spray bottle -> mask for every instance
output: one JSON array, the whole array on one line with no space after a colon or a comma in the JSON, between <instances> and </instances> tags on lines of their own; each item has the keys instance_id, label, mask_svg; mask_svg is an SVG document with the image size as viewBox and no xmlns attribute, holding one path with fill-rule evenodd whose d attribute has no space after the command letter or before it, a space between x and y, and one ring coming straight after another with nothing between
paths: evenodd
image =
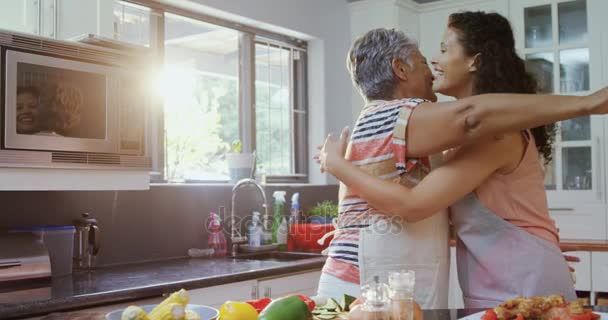
<instances>
[{"instance_id":1,"label":"spray bottle","mask_svg":"<svg viewBox=\"0 0 608 320\"><path fill-rule=\"evenodd\" d=\"M226 239L221 229L221 221L219 215L213 212L209 212L209 220L208 229L209 231L208 244L210 248L214 249L213 255L217 257L221 257L226 255L227 251Z\"/></svg>"},{"instance_id":2,"label":"spray bottle","mask_svg":"<svg viewBox=\"0 0 608 320\"><path fill-rule=\"evenodd\" d=\"M285 209L285 199L286 191L275 191L273 195L274 201L273 223L272 226L272 242L279 245L279 249L281 249L281 246L286 247L287 233L287 224L284 213Z\"/></svg>"}]
</instances>

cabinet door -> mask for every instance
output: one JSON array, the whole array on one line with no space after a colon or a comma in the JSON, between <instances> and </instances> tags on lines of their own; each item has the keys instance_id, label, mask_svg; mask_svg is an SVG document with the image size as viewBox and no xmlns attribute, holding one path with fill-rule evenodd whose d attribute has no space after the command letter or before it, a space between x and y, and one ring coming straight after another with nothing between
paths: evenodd
<instances>
[{"instance_id":1,"label":"cabinet door","mask_svg":"<svg viewBox=\"0 0 608 320\"><path fill-rule=\"evenodd\" d=\"M268 297L275 298L290 294L301 294L309 296L317 295L318 283L321 275L321 271L315 271L313 272L309 272L291 275L283 277L268 279L260 279L258 283L258 288L260 293L260 297Z\"/></svg>"},{"instance_id":2,"label":"cabinet door","mask_svg":"<svg viewBox=\"0 0 608 320\"><path fill-rule=\"evenodd\" d=\"M592 0L511 0L510 14L518 50L526 62L527 70L536 76L540 92L545 93L576 95L587 94L602 87L602 55L601 40L603 27L601 14L604 1ZM562 237L569 238L606 239L605 149L604 116L587 116L562 122L557 125L552 162L545 169L545 183L550 211L558 226L562 231ZM579 225L595 225L591 233L582 231Z\"/></svg>"},{"instance_id":3,"label":"cabinet door","mask_svg":"<svg viewBox=\"0 0 608 320\"><path fill-rule=\"evenodd\" d=\"M40 16L40 1L34 0L2 0L2 10L0 10L0 28L3 29L21 32L31 34L40 34L39 22Z\"/></svg>"},{"instance_id":4,"label":"cabinet door","mask_svg":"<svg viewBox=\"0 0 608 320\"><path fill-rule=\"evenodd\" d=\"M570 263L575 269L574 273L576 281L575 285L575 289L579 291L591 291L591 252L581 251L575 252L568 252L565 254L577 257L581 260L577 263Z\"/></svg>"},{"instance_id":5,"label":"cabinet door","mask_svg":"<svg viewBox=\"0 0 608 320\"><path fill-rule=\"evenodd\" d=\"M234 301L244 301L256 298L257 286L257 280L252 280L204 288L189 290L190 296L190 303L210 306L219 309L223 303L229 300Z\"/></svg>"},{"instance_id":6,"label":"cabinet door","mask_svg":"<svg viewBox=\"0 0 608 320\"><path fill-rule=\"evenodd\" d=\"M592 291L599 292L608 292L608 252L592 252L592 280L593 278L592 287Z\"/></svg>"}]
</instances>

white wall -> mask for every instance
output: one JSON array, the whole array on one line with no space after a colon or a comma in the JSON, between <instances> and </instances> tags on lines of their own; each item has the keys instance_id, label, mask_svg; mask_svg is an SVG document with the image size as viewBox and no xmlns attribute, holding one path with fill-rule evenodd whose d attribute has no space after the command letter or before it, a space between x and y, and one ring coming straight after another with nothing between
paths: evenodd
<instances>
[{"instance_id":1,"label":"white wall","mask_svg":"<svg viewBox=\"0 0 608 320\"><path fill-rule=\"evenodd\" d=\"M163 0L163 2L178 6L201 11L213 15L302 38L309 41L309 139L311 156L316 153L316 145L322 142L327 132L338 132L344 126L352 123L351 98L351 83L345 65L345 59L351 40L348 6L346 0L254 0ZM310 161L311 183L335 183L334 179L329 179L318 172L318 168L314 162Z\"/></svg>"}]
</instances>

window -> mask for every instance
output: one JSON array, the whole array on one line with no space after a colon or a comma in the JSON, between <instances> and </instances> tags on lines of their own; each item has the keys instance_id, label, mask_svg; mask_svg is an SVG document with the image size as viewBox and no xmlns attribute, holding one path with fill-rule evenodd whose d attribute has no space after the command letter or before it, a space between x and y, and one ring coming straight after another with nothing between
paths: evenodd
<instances>
[{"instance_id":1,"label":"window","mask_svg":"<svg viewBox=\"0 0 608 320\"><path fill-rule=\"evenodd\" d=\"M166 179L170 181L197 180L225 180L228 176L228 169L223 155L230 150L231 142L239 138L238 95L238 68L239 64L238 47L238 32L229 29L166 13L165 18L165 61L161 84L164 99L165 131Z\"/></svg>"},{"instance_id":2,"label":"window","mask_svg":"<svg viewBox=\"0 0 608 320\"><path fill-rule=\"evenodd\" d=\"M3 0L0 5L0 28L65 40L78 40L89 34L151 48L163 66L155 90L162 99L164 117L159 122L159 137L155 153L158 170L166 181L228 181L229 177L225 154L230 152L232 142L240 138L245 152L257 151L257 173L267 176L271 182L306 181L307 173L306 54L306 43L289 37L184 10L167 4L151 4L142 0L86 0Z\"/></svg>"},{"instance_id":3,"label":"window","mask_svg":"<svg viewBox=\"0 0 608 320\"><path fill-rule=\"evenodd\" d=\"M165 12L164 69L162 73L161 89L164 97L165 149L165 179L172 181L228 181L229 177L225 154L231 151L231 143L239 138L245 143L244 150L255 150L257 157L257 173L267 176L270 181L305 181L307 169L305 101L301 98L305 89L305 79L304 50L254 36L229 28ZM245 49L249 46L253 47L252 53ZM253 101L252 106L247 105L247 101Z\"/></svg>"},{"instance_id":4,"label":"window","mask_svg":"<svg viewBox=\"0 0 608 320\"><path fill-rule=\"evenodd\" d=\"M292 132L291 97L291 50L287 48L278 47L262 43L256 43L255 48L256 79L255 83L256 115L256 148L259 161L258 170L262 173L270 175L288 175L293 173L293 141Z\"/></svg>"}]
</instances>

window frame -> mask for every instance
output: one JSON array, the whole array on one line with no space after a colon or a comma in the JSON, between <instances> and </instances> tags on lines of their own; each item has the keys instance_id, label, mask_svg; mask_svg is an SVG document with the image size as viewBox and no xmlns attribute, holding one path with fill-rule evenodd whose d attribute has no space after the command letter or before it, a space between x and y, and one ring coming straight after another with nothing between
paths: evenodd
<instances>
[{"instance_id":1,"label":"window frame","mask_svg":"<svg viewBox=\"0 0 608 320\"><path fill-rule=\"evenodd\" d=\"M307 64L307 51L274 40L258 36L253 39L253 60L255 63L255 45L259 44L282 49L290 49L290 60L289 71L291 78L289 82L290 94L290 105L289 109L291 125L292 129L290 133L290 142L293 147L293 157L291 160L294 173L286 175L271 175L267 176L267 182L274 183L308 183L308 120L307 103L307 80L306 76ZM252 91L253 107L252 117L250 121L255 128L256 121L255 102L255 64L250 71L254 80L251 87ZM256 134L255 129L250 133L253 138L252 149L256 147Z\"/></svg>"},{"instance_id":2,"label":"window frame","mask_svg":"<svg viewBox=\"0 0 608 320\"><path fill-rule=\"evenodd\" d=\"M298 59L291 59L290 66L291 82L290 89L291 135L291 139L293 146L293 174L283 175L268 175L261 178L267 183L309 183L309 177L308 166L309 162L308 141L307 54L307 45L305 41L269 31L166 4L161 4L154 1L132 0L120 0L149 8L151 12L150 23L150 47L154 52L156 65L164 65L164 14L169 13L232 29L239 32L239 107L239 135L242 142L244 152L252 152L256 147L255 72L255 42L269 43L294 50L300 53ZM154 107L149 119L151 136L148 146L153 159L154 172L151 173L151 183L166 183L165 170L167 166L165 153L164 120L164 113L162 103L158 102Z\"/></svg>"}]
</instances>

